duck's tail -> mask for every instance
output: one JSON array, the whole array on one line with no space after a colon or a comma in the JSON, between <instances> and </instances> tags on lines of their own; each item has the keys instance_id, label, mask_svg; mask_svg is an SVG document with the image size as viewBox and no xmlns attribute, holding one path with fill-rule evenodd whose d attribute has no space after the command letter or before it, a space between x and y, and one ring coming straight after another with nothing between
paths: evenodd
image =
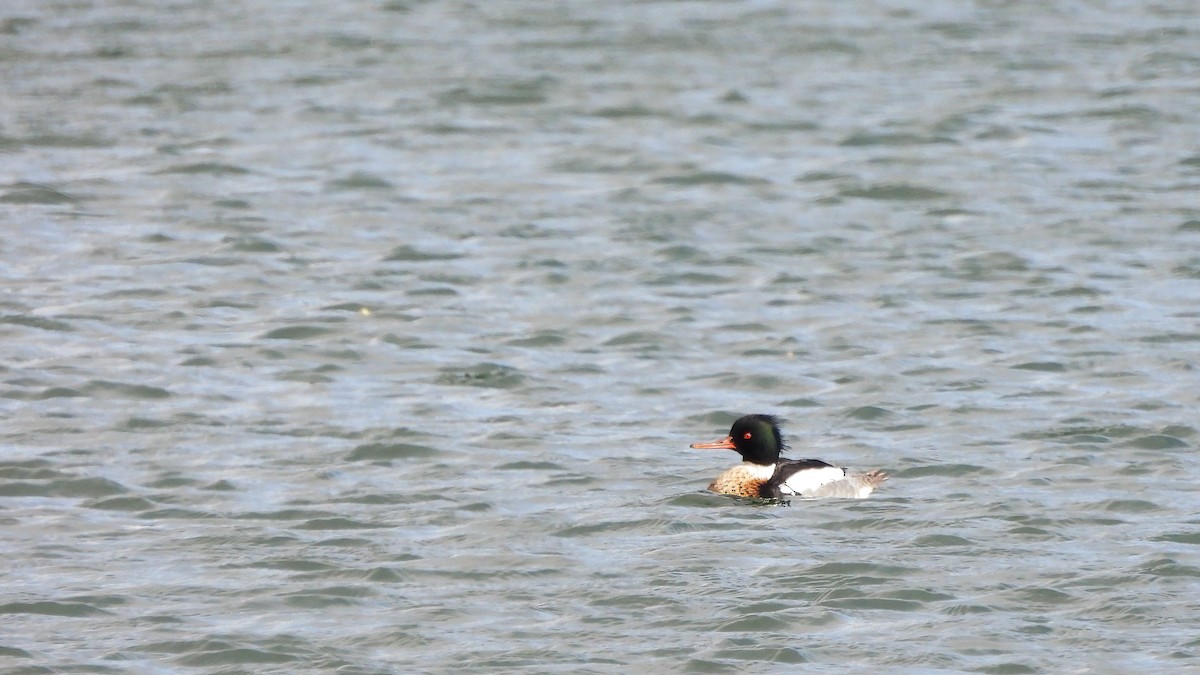
<instances>
[{"instance_id":1,"label":"duck's tail","mask_svg":"<svg viewBox=\"0 0 1200 675\"><path fill-rule=\"evenodd\" d=\"M861 475L864 483L874 489L889 478L888 474L881 470L876 469Z\"/></svg>"},{"instance_id":2,"label":"duck's tail","mask_svg":"<svg viewBox=\"0 0 1200 675\"><path fill-rule=\"evenodd\" d=\"M857 498L864 498L871 494L878 486L890 477L882 470L876 469L865 473L854 476L854 482L858 491Z\"/></svg>"},{"instance_id":3,"label":"duck's tail","mask_svg":"<svg viewBox=\"0 0 1200 675\"><path fill-rule=\"evenodd\" d=\"M844 478L821 486L810 492L803 493L805 498L840 498L863 499L872 493L876 487L888 478L887 474L879 469L864 473L850 474Z\"/></svg>"}]
</instances>

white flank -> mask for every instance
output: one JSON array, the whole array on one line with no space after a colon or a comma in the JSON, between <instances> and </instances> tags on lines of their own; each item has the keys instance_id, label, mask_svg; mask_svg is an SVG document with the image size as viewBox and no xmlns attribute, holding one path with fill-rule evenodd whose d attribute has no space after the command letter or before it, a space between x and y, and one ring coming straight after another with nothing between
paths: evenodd
<instances>
[{"instance_id":1,"label":"white flank","mask_svg":"<svg viewBox=\"0 0 1200 675\"><path fill-rule=\"evenodd\" d=\"M820 488L831 487L837 483L845 482L849 480L844 469L837 467L821 467L800 470L791 476L785 483L780 486L781 493L785 495L794 495L804 497L831 496L844 496L839 494L823 494L827 491ZM846 494L845 496L858 496L857 492L853 495Z\"/></svg>"}]
</instances>

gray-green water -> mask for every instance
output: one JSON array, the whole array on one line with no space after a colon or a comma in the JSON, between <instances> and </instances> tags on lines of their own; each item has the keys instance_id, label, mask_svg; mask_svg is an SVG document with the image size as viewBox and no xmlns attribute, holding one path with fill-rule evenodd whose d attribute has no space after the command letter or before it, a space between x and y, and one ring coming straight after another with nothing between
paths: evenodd
<instances>
[{"instance_id":1,"label":"gray-green water","mask_svg":"<svg viewBox=\"0 0 1200 675\"><path fill-rule=\"evenodd\" d=\"M0 460L0 667L12 672L808 672L1159 673L1200 668L1200 490L1196 487L1200 325L1200 9L1192 0L1063 2L201 2L17 0L0 7L0 411L4 420ZM703 492L735 455L687 450L747 411L786 415L794 452L894 476L872 499L755 507Z\"/></svg>"}]
</instances>

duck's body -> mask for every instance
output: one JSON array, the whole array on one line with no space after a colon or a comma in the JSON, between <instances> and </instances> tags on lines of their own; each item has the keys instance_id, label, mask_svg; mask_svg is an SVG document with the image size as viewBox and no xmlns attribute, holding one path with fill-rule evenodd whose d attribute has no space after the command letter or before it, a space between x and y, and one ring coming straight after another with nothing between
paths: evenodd
<instances>
[{"instance_id":1,"label":"duck's body","mask_svg":"<svg viewBox=\"0 0 1200 675\"><path fill-rule=\"evenodd\" d=\"M707 488L714 492L742 497L776 499L791 496L806 498L839 497L844 498L865 498L881 483L887 479L887 474L879 470L858 474L850 474L847 470L816 459L791 460L780 456L784 447L777 418L767 415L747 415L737 420L726 438L715 442L693 444L691 448L708 449L733 449L740 453L745 461L721 473Z\"/></svg>"},{"instance_id":2,"label":"duck's body","mask_svg":"<svg viewBox=\"0 0 1200 675\"><path fill-rule=\"evenodd\" d=\"M719 475L708 487L709 491L743 497L778 499L788 496L807 498L837 497L844 498L865 498L882 482L887 478L886 474L877 470L862 474L850 474L846 469L830 465L820 460L790 460L785 458L775 465L759 465L748 462L732 467Z\"/></svg>"}]
</instances>

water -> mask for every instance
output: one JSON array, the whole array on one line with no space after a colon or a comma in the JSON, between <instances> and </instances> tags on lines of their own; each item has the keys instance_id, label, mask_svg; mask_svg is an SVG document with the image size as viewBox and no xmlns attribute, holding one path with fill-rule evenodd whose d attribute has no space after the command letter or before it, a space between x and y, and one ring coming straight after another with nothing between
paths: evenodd
<instances>
[{"instance_id":1,"label":"water","mask_svg":"<svg viewBox=\"0 0 1200 675\"><path fill-rule=\"evenodd\" d=\"M1192 2L1118 3L555 2L121 3L9 2L0 13L0 256L2 576L0 666L11 672L629 672L1179 672L1196 668L1200 524L1195 419L1200 328L1199 11ZM754 507L703 491L734 455L687 450L749 411L783 414L795 455L893 474L871 499Z\"/></svg>"}]
</instances>

